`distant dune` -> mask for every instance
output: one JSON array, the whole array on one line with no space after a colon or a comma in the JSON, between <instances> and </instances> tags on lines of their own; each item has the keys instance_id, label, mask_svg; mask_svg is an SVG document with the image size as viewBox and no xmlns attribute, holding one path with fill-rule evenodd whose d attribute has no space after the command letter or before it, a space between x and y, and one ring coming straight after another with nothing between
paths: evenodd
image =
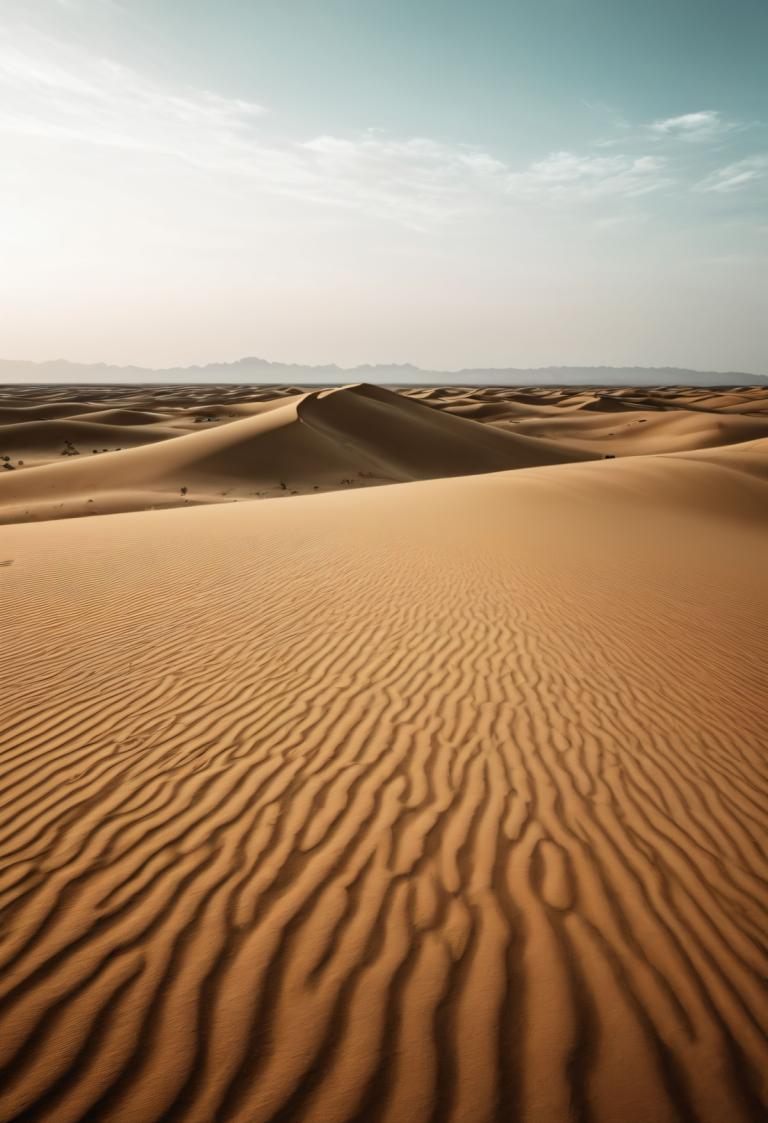
<instances>
[{"instance_id":1,"label":"distant dune","mask_svg":"<svg viewBox=\"0 0 768 1123\"><path fill-rule=\"evenodd\" d=\"M272 390L217 386L29 389L0 396L0 589L3 643L0 688L0 1121L180 1123L764 1123L768 1109L768 628L768 392L759 386L737 390L423 387L399 394L366 384L312 392L296 385Z\"/></svg>"}]
</instances>

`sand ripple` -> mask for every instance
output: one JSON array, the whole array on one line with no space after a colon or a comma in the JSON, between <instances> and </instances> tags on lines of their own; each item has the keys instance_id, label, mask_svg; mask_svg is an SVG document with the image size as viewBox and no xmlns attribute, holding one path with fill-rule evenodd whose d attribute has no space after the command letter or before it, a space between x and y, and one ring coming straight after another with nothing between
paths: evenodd
<instances>
[{"instance_id":1,"label":"sand ripple","mask_svg":"<svg viewBox=\"0 0 768 1123\"><path fill-rule=\"evenodd\" d=\"M273 504L211 507L4 528L2 587L10 605L1 674L8 699L0 720L0 1022L0 1120L464 1121L624 1123L740 1123L764 1118L766 1087L766 650L758 606L765 601L766 543L749 512L764 485L743 473L672 457L662 465L671 487L659 486L658 470L599 464L422 483ZM711 509L691 513L673 495L705 473ZM640 497L627 518L627 488Z\"/></svg>"}]
</instances>

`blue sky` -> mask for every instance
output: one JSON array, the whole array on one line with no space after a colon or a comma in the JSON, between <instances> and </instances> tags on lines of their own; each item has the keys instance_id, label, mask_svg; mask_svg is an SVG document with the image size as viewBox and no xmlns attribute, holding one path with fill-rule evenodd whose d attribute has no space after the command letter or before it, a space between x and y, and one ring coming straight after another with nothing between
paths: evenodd
<instances>
[{"instance_id":1,"label":"blue sky","mask_svg":"<svg viewBox=\"0 0 768 1123\"><path fill-rule=\"evenodd\" d=\"M589 364L670 365L768 372L765 299L768 234L768 90L763 55L768 36L768 5L759 0L651 0L643 4L601 0L411 0L197 0L0 0L0 293L6 313L1 349L6 357L104 360L162 366L258 354L274 360L342 363L412 361L424 366Z\"/></svg>"}]
</instances>

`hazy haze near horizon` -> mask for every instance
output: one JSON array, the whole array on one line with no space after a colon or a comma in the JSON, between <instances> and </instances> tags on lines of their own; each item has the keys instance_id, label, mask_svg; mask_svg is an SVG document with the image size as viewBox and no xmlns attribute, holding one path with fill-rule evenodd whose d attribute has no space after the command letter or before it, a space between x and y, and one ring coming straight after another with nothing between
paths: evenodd
<instances>
[{"instance_id":1,"label":"hazy haze near horizon","mask_svg":"<svg viewBox=\"0 0 768 1123\"><path fill-rule=\"evenodd\" d=\"M346 365L408 361L428 369L560 365L675 366L763 373L768 367L764 298L768 239L768 100L761 56L768 31L768 9L756 0L615 5L606 0L449 3L298 2L206 0L192 7L177 0L0 0L0 126L5 160L0 185L0 293L5 311L1 350L6 357L167 366L231 359L256 352L277 361Z\"/></svg>"}]
</instances>

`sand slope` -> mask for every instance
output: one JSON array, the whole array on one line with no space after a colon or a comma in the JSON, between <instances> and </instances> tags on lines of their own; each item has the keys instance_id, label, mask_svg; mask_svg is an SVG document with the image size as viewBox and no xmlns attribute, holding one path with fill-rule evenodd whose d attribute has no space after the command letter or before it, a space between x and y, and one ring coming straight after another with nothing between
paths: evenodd
<instances>
[{"instance_id":1,"label":"sand slope","mask_svg":"<svg viewBox=\"0 0 768 1123\"><path fill-rule=\"evenodd\" d=\"M37 462L52 462L63 465L61 458L68 445L78 449L78 456L85 458L91 455L131 448L166 440L177 435L170 427L153 424L112 424L108 421L92 420L100 416L95 413L84 419L30 421L0 426L0 448L9 454L13 462L24 459L28 465Z\"/></svg>"},{"instance_id":2,"label":"sand slope","mask_svg":"<svg viewBox=\"0 0 768 1123\"><path fill-rule=\"evenodd\" d=\"M766 956L766 599L768 490L765 444L510 472L271 501L3 527L0 582L5 610L0 727L0 1051L0 1120L241 1121L524 1123L757 1123L768 1106ZM323 417L337 434L358 397ZM126 460L166 452L158 447L118 454ZM223 436L245 420L194 439Z\"/></svg>"},{"instance_id":3,"label":"sand slope","mask_svg":"<svg viewBox=\"0 0 768 1123\"><path fill-rule=\"evenodd\" d=\"M768 419L757 415L752 417L683 411L653 412L632 410L622 418L610 413L570 412L564 416L511 419L497 418L493 424L519 436L542 437L557 443L562 450L572 452L605 450L617 456L642 455L722 446L768 437Z\"/></svg>"}]
</instances>

